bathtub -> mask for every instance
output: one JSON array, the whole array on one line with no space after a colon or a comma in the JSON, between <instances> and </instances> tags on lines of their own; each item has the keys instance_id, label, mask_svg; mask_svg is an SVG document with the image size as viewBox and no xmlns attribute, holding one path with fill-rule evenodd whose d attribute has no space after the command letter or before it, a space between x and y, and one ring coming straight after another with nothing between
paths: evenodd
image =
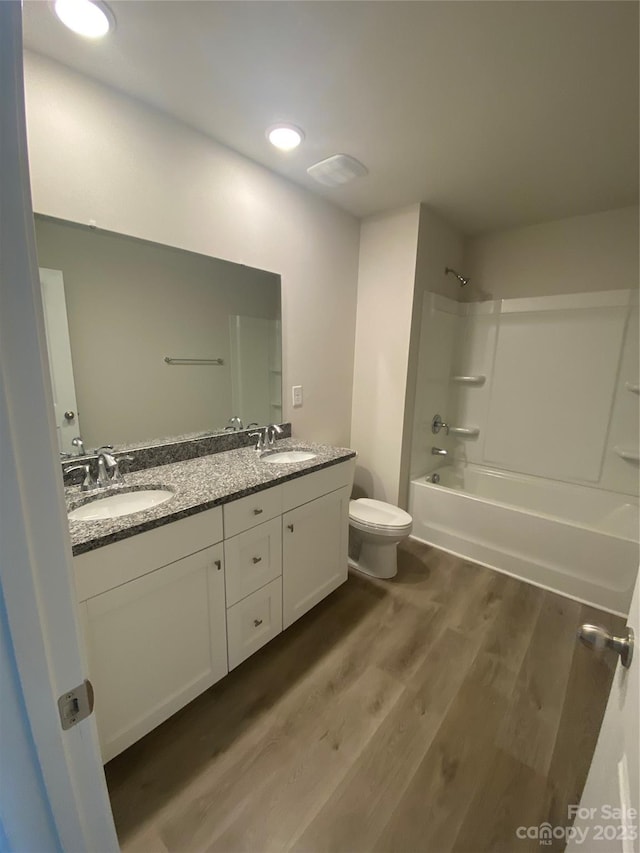
<instances>
[{"instance_id":1,"label":"bathtub","mask_svg":"<svg viewBox=\"0 0 640 853\"><path fill-rule=\"evenodd\" d=\"M467 464L439 469L440 484L432 484L425 476L411 480L409 510L413 518L413 537L462 557L594 606L619 614L627 615L640 555L638 539L638 499L612 492Z\"/></svg>"}]
</instances>

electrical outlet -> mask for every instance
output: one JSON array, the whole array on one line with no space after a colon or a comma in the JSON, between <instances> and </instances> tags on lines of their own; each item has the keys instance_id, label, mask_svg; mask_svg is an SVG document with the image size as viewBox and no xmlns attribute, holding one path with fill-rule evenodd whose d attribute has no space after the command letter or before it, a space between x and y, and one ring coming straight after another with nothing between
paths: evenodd
<instances>
[{"instance_id":1,"label":"electrical outlet","mask_svg":"<svg viewBox=\"0 0 640 853\"><path fill-rule=\"evenodd\" d=\"M302 407L303 403L303 389L302 385L296 385L292 387L292 404L294 408Z\"/></svg>"}]
</instances>

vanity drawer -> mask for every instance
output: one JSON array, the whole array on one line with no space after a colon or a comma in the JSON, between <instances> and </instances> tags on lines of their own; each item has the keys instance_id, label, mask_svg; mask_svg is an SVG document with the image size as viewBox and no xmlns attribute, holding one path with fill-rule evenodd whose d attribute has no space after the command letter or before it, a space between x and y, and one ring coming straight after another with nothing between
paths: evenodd
<instances>
[{"instance_id":1,"label":"vanity drawer","mask_svg":"<svg viewBox=\"0 0 640 853\"><path fill-rule=\"evenodd\" d=\"M270 521L255 527L225 541L224 545L226 578L226 605L230 607L281 575L282 565L282 529L280 516Z\"/></svg>"},{"instance_id":2,"label":"vanity drawer","mask_svg":"<svg viewBox=\"0 0 640 853\"><path fill-rule=\"evenodd\" d=\"M191 554L202 550L222 540L223 536L222 517L222 507L217 507L164 525L74 557L74 569L78 601L82 601L139 577Z\"/></svg>"},{"instance_id":3,"label":"vanity drawer","mask_svg":"<svg viewBox=\"0 0 640 853\"><path fill-rule=\"evenodd\" d=\"M224 532L225 538L229 538L269 520L282 513L282 495L280 485L256 493L224 505Z\"/></svg>"},{"instance_id":4,"label":"vanity drawer","mask_svg":"<svg viewBox=\"0 0 640 853\"><path fill-rule=\"evenodd\" d=\"M352 486L355 468L355 457L348 460L295 479L282 484L282 509L283 513L316 499L321 496L337 490L346 486Z\"/></svg>"},{"instance_id":5,"label":"vanity drawer","mask_svg":"<svg viewBox=\"0 0 640 853\"><path fill-rule=\"evenodd\" d=\"M228 650L229 670L233 669L282 631L282 581L280 577L250 595L227 610Z\"/></svg>"}]
</instances>

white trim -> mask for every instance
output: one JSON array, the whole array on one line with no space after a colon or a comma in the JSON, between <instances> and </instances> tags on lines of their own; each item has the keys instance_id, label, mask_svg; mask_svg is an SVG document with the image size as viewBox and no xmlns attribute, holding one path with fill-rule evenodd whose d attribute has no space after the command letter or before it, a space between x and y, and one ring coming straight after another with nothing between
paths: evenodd
<instances>
[{"instance_id":1,"label":"white trim","mask_svg":"<svg viewBox=\"0 0 640 853\"><path fill-rule=\"evenodd\" d=\"M559 591L557 588L529 578L525 578L516 572L507 570L492 563L465 554L450 547L446 547L439 542L431 541L413 534L409 538L417 542L431 546L437 550L450 554L467 562L486 568L515 579L521 582L587 606L601 610L626 619L629 614L593 602L593 601L576 596L564 591Z\"/></svg>"},{"instance_id":2,"label":"white trim","mask_svg":"<svg viewBox=\"0 0 640 853\"><path fill-rule=\"evenodd\" d=\"M463 303L463 310L461 313L465 316L476 316L497 314L500 313L501 307L501 300L488 300L486 301L482 301Z\"/></svg>"},{"instance_id":3,"label":"white trim","mask_svg":"<svg viewBox=\"0 0 640 853\"><path fill-rule=\"evenodd\" d=\"M87 672L79 637L77 609L74 601L70 542L66 520L45 341L42 301L36 256L27 157L22 60L21 5L16 2L0 3L0 124L2 159L0 182L0 446L2 461L0 508L2 555L0 576L24 699L49 801L62 848L68 851L93 850L102 853L119 850L100 759L94 716L63 733L57 711L57 696L82 682Z\"/></svg>"},{"instance_id":4,"label":"white trim","mask_svg":"<svg viewBox=\"0 0 640 853\"><path fill-rule=\"evenodd\" d=\"M631 296L631 290L615 290L611 291L587 292L572 294L562 294L550 296L502 299L500 312L504 314L530 312L570 310L605 308L626 307L630 304Z\"/></svg>"},{"instance_id":5,"label":"white trim","mask_svg":"<svg viewBox=\"0 0 640 853\"><path fill-rule=\"evenodd\" d=\"M460 316L465 313L465 307L463 303L460 303L448 297L443 296L434 292L425 291L425 295L427 299L427 309L430 313L439 312Z\"/></svg>"}]
</instances>

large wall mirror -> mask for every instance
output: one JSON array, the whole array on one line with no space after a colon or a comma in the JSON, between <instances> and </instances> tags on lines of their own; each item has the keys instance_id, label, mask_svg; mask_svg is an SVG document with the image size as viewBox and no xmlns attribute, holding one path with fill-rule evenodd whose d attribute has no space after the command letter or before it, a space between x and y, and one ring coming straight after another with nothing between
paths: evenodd
<instances>
[{"instance_id":1,"label":"large wall mirror","mask_svg":"<svg viewBox=\"0 0 640 853\"><path fill-rule=\"evenodd\" d=\"M60 451L78 453L74 439L80 435L87 452L106 443L116 446L157 442L166 438L225 430L231 418L239 418L244 426L282 421L280 277L276 274L165 246L36 214L35 225Z\"/></svg>"}]
</instances>

